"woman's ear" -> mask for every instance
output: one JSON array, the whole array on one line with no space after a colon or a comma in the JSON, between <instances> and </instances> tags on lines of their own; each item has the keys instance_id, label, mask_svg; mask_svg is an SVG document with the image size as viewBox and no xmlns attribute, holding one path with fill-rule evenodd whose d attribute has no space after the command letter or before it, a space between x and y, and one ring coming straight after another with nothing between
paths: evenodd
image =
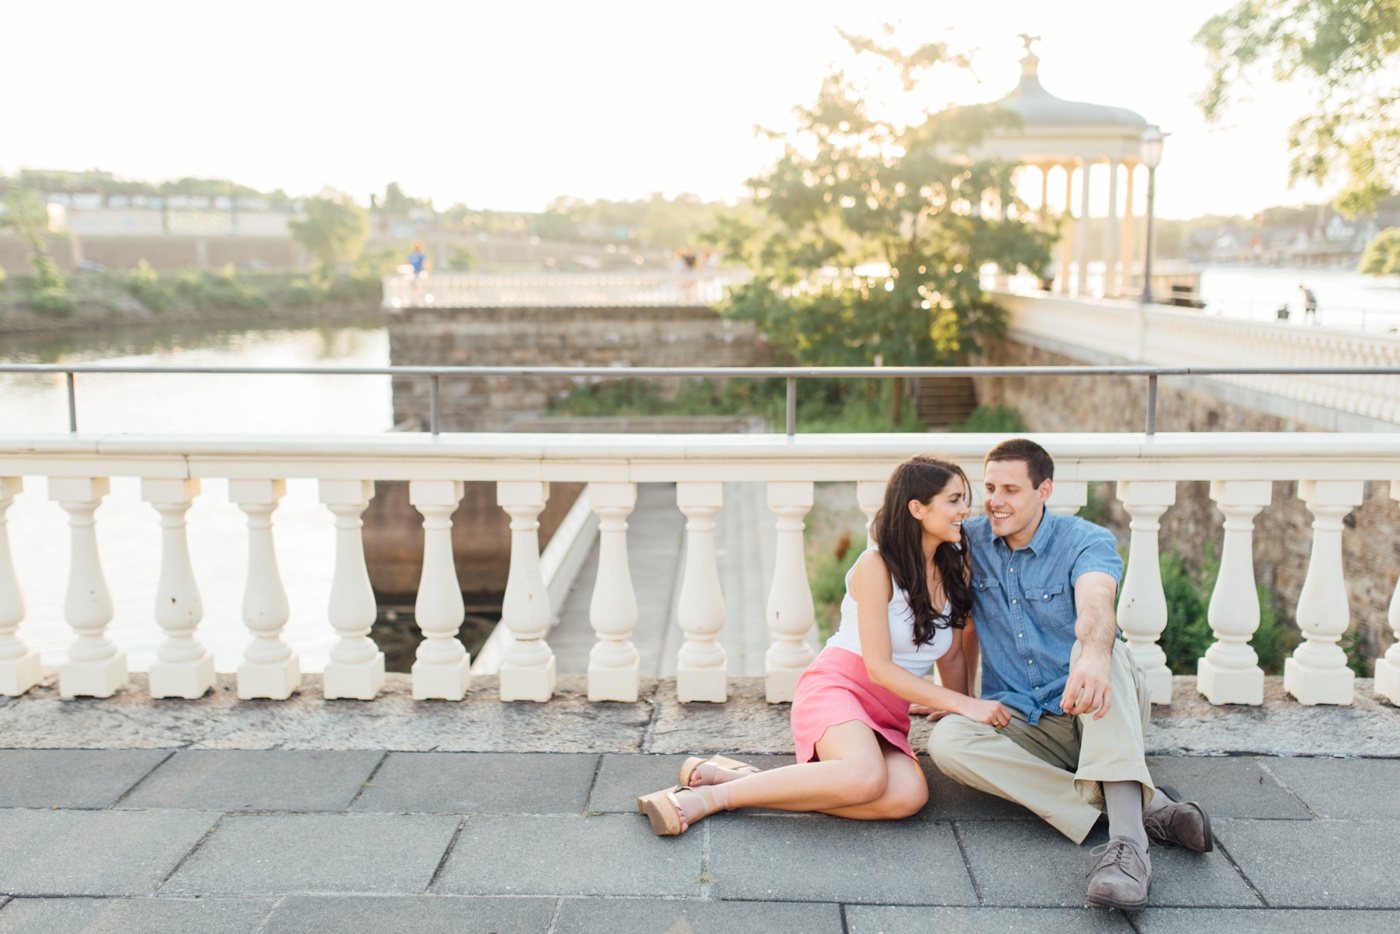
<instances>
[{"instance_id":1,"label":"woman's ear","mask_svg":"<svg viewBox=\"0 0 1400 934\"><path fill-rule=\"evenodd\" d=\"M926 508L924 504L915 499L911 499L908 503L908 509L910 513L917 521L921 521Z\"/></svg>"}]
</instances>

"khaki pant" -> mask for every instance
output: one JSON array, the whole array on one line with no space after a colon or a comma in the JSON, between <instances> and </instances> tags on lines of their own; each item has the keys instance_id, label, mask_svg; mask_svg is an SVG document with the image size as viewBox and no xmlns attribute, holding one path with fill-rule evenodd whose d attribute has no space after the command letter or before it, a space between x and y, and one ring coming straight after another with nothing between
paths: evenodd
<instances>
[{"instance_id":1,"label":"khaki pant","mask_svg":"<svg viewBox=\"0 0 1400 934\"><path fill-rule=\"evenodd\" d=\"M1102 781L1132 781L1142 784L1144 808L1156 792L1144 760L1144 735L1150 714L1150 701L1146 683L1126 644L1119 641L1112 651L1110 678L1112 694L1109 713L1097 721L1091 715L1043 714L1033 727L1022 713L1008 707L1013 720L1002 730L955 715L937 721L930 736L929 751L935 763L950 779L1025 806L1077 844L1087 836L1103 810ZM1076 642L1071 659L1077 659L1081 646Z\"/></svg>"}]
</instances>

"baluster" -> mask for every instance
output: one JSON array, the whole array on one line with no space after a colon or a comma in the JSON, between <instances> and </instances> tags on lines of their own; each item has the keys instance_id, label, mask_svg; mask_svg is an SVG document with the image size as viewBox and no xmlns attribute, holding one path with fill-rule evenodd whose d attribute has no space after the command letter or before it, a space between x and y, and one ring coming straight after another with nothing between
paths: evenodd
<instances>
[{"instance_id":1,"label":"baluster","mask_svg":"<svg viewBox=\"0 0 1400 934\"><path fill-rule=\"evenodd\" d=\"M59 666L60 695L65 698L80 696L109 697L127 682L128 675L126 655L106 636L106 628L113 615L113 606L101 564L95 530L95 511L110 488L107 478L49 478L49 499L56 500L69 516L71 547L69 576L64 611L65 619L78 637L68 652L68 661Z\"/></svg>"},{"instance_id":2,"label":"baluster","mask_svg":"<svg viewBox=\"0 0 1400 934\"><path fill-rule=\"evenodd\" d=\"M1272 483L1268 481L1230 481L1214 480L1209 493L1224 517L1224 533L1218 574L1208 607L1208 620L1216 639L1197 664L1197 689L1212 704L1262 705L1264 676L1250 642L1259 625L1260 609L1252 553L1253 518L1272 500Z\"/></svg>"},{"instance_id":3,"label":"baluster","mask_svg":"<svg viewBox=\"0 0 1400 934\"><path fill-rule=\"evenodd\" d=\"M327 699L373 700L385 682L385 657L370 636L378 611L366 565L362 532L362 515L374 494L373 481L322 479L319 483L319 499L334 515L336 532L335 563L328 605L328 620L339 636L331 648L323 675L323 696Z\"/></svg>"},{"instance_id":4,"label":"baluster","mask_svg":"<svg viewBox=\"0 0 1400 934\"><path fill-rule=\"evenodd\" d=\"M1172 674L1166 663L1166 656L1158 641L1168 622L1166 601L1162 585L1159 558L1159 518L1176 499L1176 483L1172 481L1120 481L1117 485L1117 496L1131 517L1129 557L1117 610L1117 617L1133 655L1146 677L1152 704L1170 704L1172 695Z\"/></svg>"},{"instance_id":5,"label":"baluster","mask_svg":"<svg viewBox=\"0 0 1400 934\"><path fill-rule=\"evenodd\" d=\"M142 498L159 513L162 531L161 569L155 598L154 617L166 636L149 671L149 694L155 698L175 697L194 699L202 696L214 685L214 659L194 634L203 615L203 606L191 563L187 539L185 516L201 487L197 479L142 478Z\"/></svg>"},{"instance_id":6,"label":"baluster","mask_svg":"<svg viewBox=\"0 0 1400 934\"><path fill-rule=\"evenodd\" d=\"M1349 626L1350 618L1342 561L1342 519L1363 499L1363 483L1356 481L1308 481L1299 483L1299 494L1314 517L1314 535L1310 560L1297 606L1297 621L1305 640L1285 662L1284 689L1305 705L1327 704L1348 705L1352 703L1354 675L1347 666L1346 657L1338 642Z\"/></svg>"},{"instance_id":7,"label":"baluster","mask_svg":"<svg viewBox=\"0 0 1400 934\"><path fill-rule=\"evenodd\" d=\"M1392 704L1400 705L1400 582L1398 580L1396 589L1389 606L1388 623L1396 640L1385 654L1375 661L1375 692L1380 695L1389 699ZM1390 481L1390 497L1400 503L1400 481ZM3 508L0 508L0 521L3 521ZM0 610L0 619L3 619L3 610ZM0 537L0 547L4 540ZM0 563L0 573L4 564Z\"/></svg>"},{"instance_id":8,"label":"baluster","mask_svg":"<svg viewBox=\"0 0 1400 934\"><path fill-rule=\"evenodd\" d=\"M1053 514L1066 515L1075 515L1088 503L1088 481L1081 481L1064 480L1053 483L1052 494L1046 505L1048 510Z\"/></svg>"},{"instance_id":9,"label":"baluster","mask_svg":"<svg viewBox=\"0 0 1400 934\"><path fill-rule=\"evenodd\" d=\"M23 489L22 477L0 477L0 695L18 696L26 692L42 678L39 655L18 634L18 628L25 615L25 602L13 564L8 541L6 513L13 500Z\"/></svg>"},{"instance_id":10,"label":"baluster","mask_svg":"<svg viewBox=\"0 0 1400 934\"><path fill-rule=\"evenodd\" d=\"M767 623L772 639L765 661L766 677L766 699L768 703L790 702L794 697L797 680L815 656L806 640L815 623L815 612L805 562L803 534L805 527L804 518L814 503L814 484L810 481L770 481L767 485L767 499L769 507L776 517L777 539L774 567L774 576L767 603Z\"/></svg>"},{"instance_id":11,"label":"baluster","mask_svg":"<svg viewBox=\"0 0 1400 934\"><path fill-rule=\"evenodd\" d=\"M277 563L272 528L272 514L285 493L285 480L229 479L229 498L246 514L248 533L248 563L242 607L243 621L253 638L237 671L237 691L240 699L286 699L300 688L301 681L298 655L282 638L283 629L289 617L289 606Z\"/></svg>"},{"instance_id":12,"label":"baluster","mask_svg":"<svg viewBox=\"0 0 1400 934\"><path fill-rule=\"evenodd\" d=\"M590 607L590 622L598 638L590 653L588 671L588 696L590 701L637 701L639 688L639 653L630 640L637 621L638 611L629 568L626 542L627 518L635 506L637 486L633 483L594 483L589 485L592 508L600 519L599 562L595 587Z\"/></svg>"},{"instance_id":13,"label":"baluster","mask_svg":"<svg viewBox=\"0 0 1400 934\"><path fill-rule=\"evenodd\" d=\"M887 485L887 480L878 480L874 481L857 481L856 495L858 506L866 518L867 546L874 544L872 529L875 516L882 505Z\"/></svg>"},{"instance_id":14,"label":"baluster","mask_svg":"<svg viewBox=\"0 0 1400 934\"><path fill-rule=\"evenodd\" d=\"M526 700L544 702L552 697L556 683L556 659L546 639L554 618L540 562L538 515L545 509L550 484L537 481L503 481L497 483L497 502L509 515L512 540L507 584L504 595L501 621L513 638L505 650L499 669L499 692L501 701Z\"/></svg>"},{"instance_id":15,"label":"baluster","mask_svg":"<svg viewBox=\"0 0 1400 934\"><path fill-rule=\"evenodd\" d=\"M466 613L456 570L451 537L451 518L464 493L461 481L416 480L410 482L410 501L424 517L424 557L419 589L415 605L416 622L425 637L418 647L412 670L413 699L463 700L470 683L470 657L457 635Z\"/></svg>"},{"instance_id":16,"label":"baluster","mask_svg":"<svg viewBox=\"0 0 1400 934\"><path fill-rule=\"evenodd\" d=\"M687 518L686 563L679 600L678 621L687 638L678 653L677 694L680 702L706 701L720 703L727 701L727 653L717 639L726 622L725 608L716 562L713 519L723 504L723 483L714 481L694 482L677 482L677 506Z\"/></svg>"}]
</instances>

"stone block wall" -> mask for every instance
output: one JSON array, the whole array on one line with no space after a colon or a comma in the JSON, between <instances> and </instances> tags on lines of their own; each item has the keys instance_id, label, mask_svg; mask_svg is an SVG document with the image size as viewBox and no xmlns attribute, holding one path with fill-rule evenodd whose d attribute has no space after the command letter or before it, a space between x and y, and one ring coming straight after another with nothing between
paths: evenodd
<instances>
[{"instance_id":1,"label":"stone block wall","mask_svg":"<svg viewBox=\"0 0 1400 934\"><path fill-rule=\"evenodd\" d=\"M1139 377L978 377L978 402L984 405L1009 405L1019 410L1033 432L1142 432L1145 424L1146 380ZM1390 498L1388 477L1364 484L1364 503L1344 519L1343 550L1351 617L1366 659L1375 659L1394 641L1387 619L1400 561L1400 505ZM1254 549L1256 578L1273 596L1281 620L1293 623L1310 553L1312 516L1297 495L1297 482L1274 482L1272 503L1255 520ZM1158 432L1231 431L1304 432L1315 427L1262 412L1212 393L1207 383L1165 378L1159 380L1156 428ZM1177 549L1193 571L1198 570L1211 542L1218 557L1223 537L1223 517L1209 497L1208 482L1178 483L1177 502L1162 518L1161 546L1164 554ZM1013 366L1081 365L1085 362L1039 347L1008 341L989 347L980 364ZM1126 544L1129 518L1114 497L1113 484L1102 484L1096 492L1108 505L1107 523Z\"/></svg>"}]
</instances>

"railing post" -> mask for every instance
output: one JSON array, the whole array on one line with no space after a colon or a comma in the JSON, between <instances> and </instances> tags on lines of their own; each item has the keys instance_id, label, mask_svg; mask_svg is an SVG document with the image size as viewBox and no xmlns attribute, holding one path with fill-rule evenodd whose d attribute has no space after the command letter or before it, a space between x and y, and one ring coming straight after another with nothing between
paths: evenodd
<instances>
[{"instance_id":1,"label":"railing post","mask_svg":"<svg viewBox=\"0 0 1400 934\"><path fill-rule=\"evenodd\" d=\"M464 491L462 481L416 480L410 482L410 502L424 517L424 555L419 589L415 606L416 621L425 638L418 648L412 670L412 693L415 700L434 699L459 701L464 698L470 682L470 657L457 635L465 616L465 606L456 572L451 536L451 518L462 498Z\"/></svg>"},{"instance_id":2,"label":"railing post","mask_svg":"<svg viewBox=\"0 0 1400 934\"><path fill-rule=\"evenodd\" d=\"M373 481L321 479L319 483L319 499L335 517L335 563L327 609L329 623L340 638L332 645L323 675L323 696L327 699L373 700L385 682L385 657L370 636L377 614L377 607L365 560L361 518L374 494Z\"/></svg>"},{"instance_id":3,"label":"railing post","mask_svg":"<svg viewBox=\"0 0 1400 934\"><path fill-rule=\"evenodd\" d=\"M289 605L278 567L272 530L272 515L285 493L285 480L230 479L228 496L246 514L248 533L248 564L242 608L243 621L253 636L237 672L238 696L242 699L286 699L300 689L301 679L298 655L281 636L289 615Z\"/></svg>"},{"instance_id":4,"label":"railing post","mask_svg":"<svg viewBox=\"0 0 1400 934\"><path fill-rule=\"evenodd\" d=\"M25 603L10 553L6 514L13 500L23 489L22 477L0 477L0 696L20 696L38 683L42 676L39 656L18 634L18 628L25 615Z\"/></svg>"},{"instance_id":5,"label":"railing post","mask_svg":"<svg viewBox=\"0 0 1400 934\"><path fill-rule=\"evenodd\" d=\"M1392 704L1400 705L1400 580L1389 604L1388 623L1395 641L1383 657L1376 659L1374 675L1376 693L1390 700ZM1400 503L1400 481L1390 481L1390 497Z\"/></svg>"},{"instance_id":6,"label":"railing post","mask_svg":"<svg viewBox=\"0 0 1400 934\"><path fill-rule=\"evenodd\" d=\"M777 539L773 580L767 603L767 624L772 640L765 659L766 683L766 699L768 703L790 702L794 697L797 680L815 657L806 640L815 623L815 613L805 561L803 532L805 528L804 518L814 503L814 484L810 481L770 481L767 485L767 503L776 517Z\"/></svg>"},{"instance_id":7,"label":"railing post","mask_svg":"<svg viewBox=\"0 0 1400 934\"><path fill-rule=\"evenodd\" d=\"M636 702L639 691L639 653L630 639L637 623L638 610L628 562L626 537L627 519L636 503L636 483L598 482L589 485L592 509L600 518L599 561L595 586L590 606L590 622L598 638L590 653L588 669L588 697L590 701Z\"/></svg>"},{"instance_id":8,"label":"railing post","mask_svg":"<svg viewBox=\"0 0 1400 934\"><path fill-rule=\"evenodd\" d=\"M1166 601L1161 578L1159 555L1160 516L1175 503L1177 484L1173 481L1120 481L1117 485L1117 496L1131 517L1129 557L1117 610L1118 621L1127 638L1132 653L1147 680L1152 704L1170 704L1172 696L1172 676L1159 640L1168 622Z\"/></svg>"},{"instance_id":9,"label":"railing post","mask_svg":"<svg viewBox=\"0 0 1400 934\"><path fill-rule=\"evenodd\" d=\"M143 499L151 504L160 516L162 531L161 569L154 602L154 617L166 637L159 647L156 661L151 664L149 674L149 694L155 698L178 697L192 700L202 696L214 685L214 659L195 635L204 610L191 563L187 539L185 516L201 488L198 479L144 478L141 483Z\"/></svg>"},{"instance_id":10,"label":"railing post","mask_svg":"<svg viewBox=\"0 0 1400 934\"><path fill-rule=\"evenodd\" d=\"M77 433L77 426L75 386L75 375L72 371L65 373L66 380L67 402L69 421L69 433Z\"/></svg>"},{"instance_id":11,"label":"railing post","mask_svg":"<svg viewBox=\"0 0 1400 934\"><path fill-rule=\"evenodd\" d=\"M499 667L499 694L502 701L524 700L541 702L551 700L556 684L556 659L546 639L554 618L540 562L538 517L545 507L549 494L549 483L539 481L502 481L497 483L497 504L510 515L511 543L508 577L504 594L501 622L512 637Z\"/></svg>"},{"instance_id":12,"label":"railing post","mask_svg":"<svg viewBox=\"0 0 1400 934\"><path fill-rule=\"evenodd\" d=\"M430 377L430 428L432 436L440 434L441 426L440 414L441 410L440 399L440 377L435 374Z\"/></svg>"},{"instance_id":13,"label":"railing post","mask_svg":"<svg viewBox=\"0 0 1400 934\"><path fill-rule=\"evenodd\" d=\"M69 517L71 547L69 577L64 609L65 619L78 636L68 652L68 661L59 667L59 694L65 698L80 696L109 697L128 681L127 657L105 634L113 614L113 606L101 564L95 530L95 511L110 488L107 478L52 478L48 480L50 499L58 501Z\"/></svg>"},{"instance_id":14,"label":"railing post","mask_svg":"<svg viewBox=\"0 0 1400 934\"><path fill-rule=\"evenodd\" d=\"M1356 481L1323 481L1310 480L1299 483L1299 494L1314 517L1314 533L1310 560L1297 606L1297 621L1305 640L1285 662L1284 689L1305 705L1327 704L1350 705L1354 699L1354 675L1338 642L1350 625L1350 615L1342 562L1342 520L1363 498L1363 483Z\"/></svg>"},{"instance_id":15,"label":"railing post","mask_svg":"<svg viewBox=\"0 0 1400 934\"><path fill-rule=\"evenodd\" d=\"M715 516L723 504L723 483L716 481L682 481L677 483L677 506L687 518L686 561L678 608L678 622L686 638L678 653L677 694L681 704L697 701L722 702L727 701L727 653L718 638L725 624L726 614L716 562L714 535Z\"/></svg>"},{"instance_id":16,"label":"railing post","mask_svg":"<svg viewBox=\"0 0 1400 934\"><path fill-rule=\"evenodd\" d=\"M797 415L796 398L796 377L789 376L786 380L785 409L785 417L786 435L791 438L795 436Z\"/></svg>"},{"instance_id":17,"label":"railing post","mask_svg":"<svg viewBox=\"0 0 1400 934\"><path fill-rule=\"evenodd\" d=\"M1146 423L1145 434L1152 437L1155 433L1158 387L1158 378L1156 374L1148 375L1146 409Z\"/></svg>"},{"instance_id":18,"label":"railing post","mask_svg":"<svg viewBox=\"0 0 1400 934\"><path fill-rule=\"evenodd\" d=\"M1272 481L1214 481L1210 485L1210 495L1225 518L1219 569L1208 607L1208 620L1216 639L1197 663L1197 689L1212 704L1262 705L1264 676L1250 642L1259 625L1260 609L1252 552L1253 518L1272 501Z\"/></svg>"}]
</instances>

